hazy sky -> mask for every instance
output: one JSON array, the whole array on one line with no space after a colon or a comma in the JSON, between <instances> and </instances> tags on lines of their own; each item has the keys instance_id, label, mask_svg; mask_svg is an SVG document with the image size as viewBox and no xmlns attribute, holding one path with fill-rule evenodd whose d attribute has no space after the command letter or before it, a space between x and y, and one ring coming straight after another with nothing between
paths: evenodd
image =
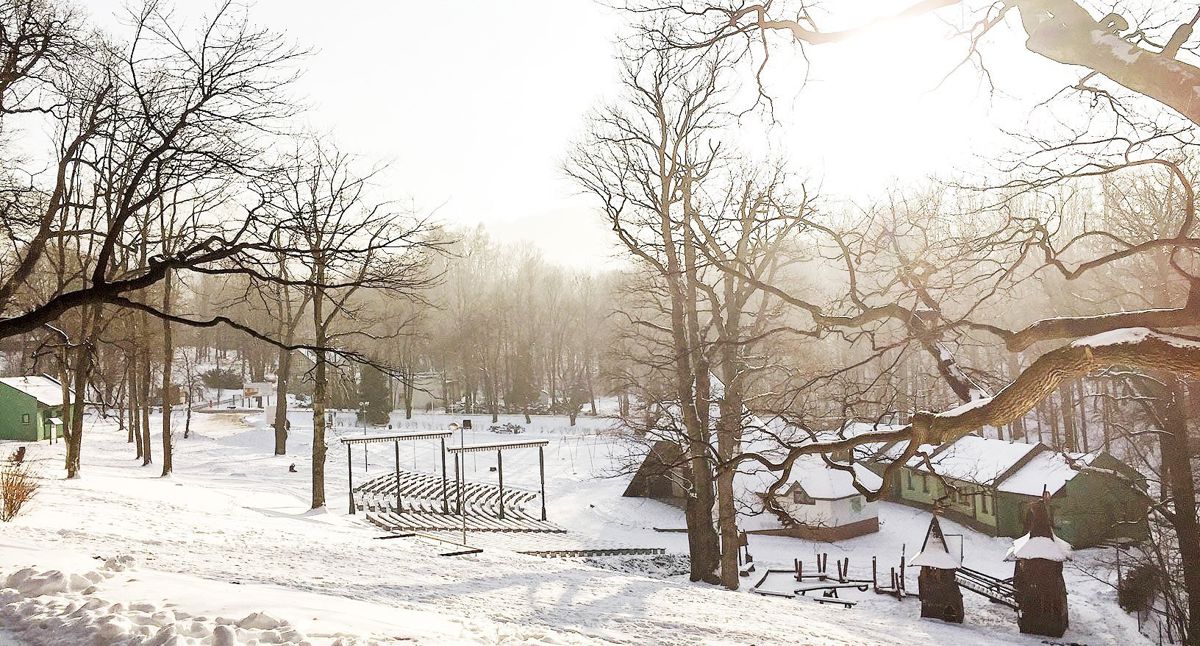
<instances>
[{"instance_id":1,"label":"hazy sky","mask_svg":"<svg viewBox=\"0 0 1200 646\"><path fill-rule=\"evenodd\" d=\"M608 263L613 243L592 202L561 176L560 166L571 142L583 132L587 110L615 90L614 40L624 17L591 0L440 0L436 2L259 0L250 9L253 21L272 27L314 50L297 91L309 101L311 126L334 134L344 149L392 163L389 177L397 194L413 198L421 211L436 209L441 220L464 227L483 223L498 240L528 240L542 248L549 260L579 267ZM945 25L935 19L923 19L837 45L810 49L813 72L803 92L784 89L767 153L785 156L831 199L866 200L897 183L910 184L929 174L946 174L971 163L973 152L996 145L994 120L1022 119L1021 101L1046 94L1028 91L1020 101L988 93L973 71L963 71L941 88L934 89L965 48L945 39ZM1070 79L1069 73L1027 54L1010 29L988 53L1000 87L1016 78L1021 86L1055 87ZM90 0L84 3L100 23L121 33L112 16L126 4L121 0ZM799 62L781 54L771 72L783 80ZM181 18L210 6L203 0L176 3ZM889 2L867 2L865 12L886 12Z\"/></svg>"}]
</instances>

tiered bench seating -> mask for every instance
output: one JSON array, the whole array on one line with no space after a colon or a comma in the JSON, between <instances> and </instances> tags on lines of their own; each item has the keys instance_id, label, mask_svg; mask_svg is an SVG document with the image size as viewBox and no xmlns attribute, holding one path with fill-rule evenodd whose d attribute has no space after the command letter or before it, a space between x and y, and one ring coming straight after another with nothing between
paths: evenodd
<instances>
[{"instance_id":1,"label":"tiered bench seating","mask_svg":"<svg viewBox=\"0 0 1200 646\"><path fill-rule=\"evenodd\" d=\"M451 532L461 530L463 525L463 518L459 515L436 513L406 512L397 513L381 508L363 508L369 521L384 530L396 532L409 532L413 531L428 532ZM502 519L480 515L473 516L468 513L466 520L466 529L470 532L514 532L537 533L565 533L565 530L549 522L541 519L508 517Z\"/></svg>"},{"instance_id":2,"label":"tiered bench seating","mask_svg":"<svg viewBox=\"0 0 1200 646\"><path fill-rule=\"evenodd\" d=\"M389 473L376 477L355 488L356 508L365 512L372 523L390 531L437 531L461 529L463 521L457 510L458 493L454 481L446 482L450 514L442 503L442 476L402 470L399 474ZM506 487L503 492L505 519L499 519L500 490L498 486L484 483L468 482L463 484L462 491L468 531L561 533L566 531L552 523L540 519L540 509L535 517L524 508L539 498L537 493ZM397 508L397 489L399 489L399 508Z\"/></svg>"}]
</instances>

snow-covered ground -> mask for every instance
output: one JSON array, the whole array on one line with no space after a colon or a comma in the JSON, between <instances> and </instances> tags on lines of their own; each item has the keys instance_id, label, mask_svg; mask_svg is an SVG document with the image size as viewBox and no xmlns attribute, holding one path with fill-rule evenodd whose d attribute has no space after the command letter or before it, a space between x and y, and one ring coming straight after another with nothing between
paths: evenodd
<instances>
[{"instance_id":1,"label":"snow-covered ground","mask_svg":"<svg viewBox=\"0 0 1200 646\"><path fill-rule=\"evenodd\" d=\"M865 593L853 609L826 607L812 602L727 592L675 576L671 557L546 559L516 554L486 534L468 537L485 552L461 557L438 557L446 546L423 539L376 540L382 533L346 512L347 455L341 444L331 443L327 473L328 512L308 512L311 425L305 411L294 412L288 456L271 456L271 431L255 416L208 414L193 416L193 438L177 437L176 475L159 479L159 465L141 468L124 436L106 421L90 424L85 440L83 478L62 481L61 445L30 445L30 459L46 479L27 512L0 530L0 644L431 643L642 644L910 644L955 643L1039 644L1043 639L1019 635L1012 611L968 594L965 626L919 619L919 603ZM626 480L606 477L626 451L607 420L583 417L573 429L564 417L540 417L520 439L545 438L549 519L576 535L634 547L660 547L683 553L686 536L654 529L682 527L681 511L658 502L620 497ZM870 577L870 557L877 554L883 571L897 561L903 548L911 557L923 537L928 516L918 510L883 504L880 532L833 545L753 535L749 546L758 567L790 567L793 558L850 557L852 576ZM1068 569L1072 625L1062 641L1095 644L1144 644L1133 619L1118 609L1098 551L1081 551ZM1012 566L1000 561L1010 541L985 537L945 522L946 533L963 535L966 566L1008 577ZM532 450L505 454L505 485L537 489L537 452ZM351 459L356 480L394 468L391 444L374 445L365 466L361 446ZM435 471L437 443L426 441L401 447L402 468ZM464 465L468 479L494 482L494 454L469 454ZM474 417L476 430L453 442L478 443L511 438L487 432L490 419ZM440 428L452 417L420 415L410 422L393 415L393 427ZM332 432L360 435L364 429L344 425ZM0 455L16 445L0 442Z\"/></svg>"}]
</instances>

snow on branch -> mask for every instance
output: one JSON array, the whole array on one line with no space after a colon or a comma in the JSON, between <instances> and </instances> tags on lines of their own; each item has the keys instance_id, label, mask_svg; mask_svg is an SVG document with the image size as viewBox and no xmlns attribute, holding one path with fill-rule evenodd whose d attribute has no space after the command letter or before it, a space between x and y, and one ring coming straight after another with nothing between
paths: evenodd
<instances>
[{"instance_id":1,"label":"snow on branch","mask_svg":"<svg viewBox=\"0 0 1200 646\"><path fill-rule=\"evenodd\" d=\"M836 453L871 444L906 443L898 457L884 468L883 483L890 482L893 471L923 450L952 442L985 426L1001 426L1022 417L1065 382L1080 378L1094 370L1118 366L1168 371L1177 374L1200 378L1200 339L1157 332L1146 328L1131 328L1111 331L1083 338L1042 355L1007 386L992 397L979 398L942 412L919 411L909 424L835 440L811 442L788 446L786 456L777 462L763 452L747 452L734 457L730 462L753 461L781 475L768 490L769 497L785 484L792 465L803 455ZM883 492L865 487L855 479L854 486L869 500L879 499Z\"/></svg>"}]
</instances>

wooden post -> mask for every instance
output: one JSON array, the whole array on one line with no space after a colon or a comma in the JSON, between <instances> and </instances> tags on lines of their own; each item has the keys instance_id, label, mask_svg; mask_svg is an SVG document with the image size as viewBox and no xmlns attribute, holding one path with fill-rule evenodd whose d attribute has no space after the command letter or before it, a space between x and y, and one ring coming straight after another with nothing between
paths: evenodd
<instances>
[{"instance_id":1,"label":"wooden post","mask_svg":"<svg viewBox=\"0 0 1200 646\"><path fill-rule=\"evenodd\" d=\"M544 467L544 447L540 446L538 447L539 457L539 474L541 498L541 520L546 521L547 519Z\"/></svg>"},{"instance_id":2,"label":"wooden post","mask_svg":"<svg viewBox=\"0 0 1200 646\"><path fill-rule=\"evenodd\" d=\"M349 481L348 493L349 499L349 513L353 515L356 513L354 502L353 493L354 488L353 485L352 458L352 454L351 445L346 444Z\"/></svg>"},{"instance_id":3,"label":"wooden post","mask_svg":"<svg viewBox=\"0 0 1200 646\"><path fill-rule=\"evenodd\" d=\"M401 496L400 462L399 449L399 440L394 440L395 460L395 475L397 491L396 492L396 510L398 514L402 511Z\"/></svg>"},{"instance_id":4,"label":"wooden post","mask_svg":"<svg viewBox=\"0 0 1200 646\"><path fill-rule=\"evenodd\" d=\"M444 513L449 514L447 482L446 452L445 443L445 437L440 438L441 452L442 486L443 509Z\"/></svg>"},{"instance_id":5,"label":"wooden post","mask_svg":"<svg viewBox=\"0 0 1200 646\"><path fill-rule=\"evenodd\" d=\"M502 451L497 449L498 469L499 495L499 517L502 521L504 518L504 493L503 472Z\"/></svg>"}]
</instances>

